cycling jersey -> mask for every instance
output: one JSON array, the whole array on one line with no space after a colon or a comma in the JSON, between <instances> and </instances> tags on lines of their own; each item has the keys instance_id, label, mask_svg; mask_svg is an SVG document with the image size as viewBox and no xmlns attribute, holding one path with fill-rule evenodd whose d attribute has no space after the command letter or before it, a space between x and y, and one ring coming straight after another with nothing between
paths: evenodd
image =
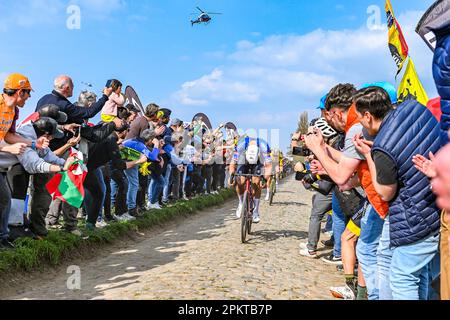
<instances>
[{"instance_id":1,"label":"cycling jersey","mask_svg":"<svg viewBox=\"0 0 450 320\"><path fill-rule=\"evenodd\" d=\"M270 147L267 142L261 139L253 139L246 137L245 139L236 145L233 157L233 160L239 165L244 165L247 163L246 158L246 152L252 141L256 141L256 143L259 149L259 158L258 163L263 164L272 163L271 155L271 151Z\"/></svg>"}]
</instances>

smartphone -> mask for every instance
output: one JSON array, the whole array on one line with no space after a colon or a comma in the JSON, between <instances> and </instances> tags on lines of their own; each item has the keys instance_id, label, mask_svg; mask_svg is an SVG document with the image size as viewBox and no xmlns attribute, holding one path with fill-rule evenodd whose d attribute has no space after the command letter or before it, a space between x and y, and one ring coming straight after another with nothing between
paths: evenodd
<instances>
[{"instance_id":1,"label":"smartphone","mask_svg":"<svg viewBox=\"0 0 450 320\"><path fill-rule=\"evenodd\" d=\"M112 80L110 80L112 79L108 80L106 84L106 88L110 88L112 84Z\"/></svg>"}]
</instances>

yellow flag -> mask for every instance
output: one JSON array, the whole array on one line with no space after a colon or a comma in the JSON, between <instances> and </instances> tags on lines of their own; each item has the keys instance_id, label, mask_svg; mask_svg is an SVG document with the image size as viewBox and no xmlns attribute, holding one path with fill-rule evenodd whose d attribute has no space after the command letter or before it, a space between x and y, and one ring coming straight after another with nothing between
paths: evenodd
<instances>
[{"instance_id":1,"label":"yellow flag","mask_svg":"<svg viewBox=\"0 0 450 320\"><path fill-rule=\"evenodd\" d=\"M409 99L413 99L416 100L423 105L426 106L429 100L429 99L418 77L413 61L410 56L404 76L400 84L398 91L398 99L399 103Z\"/></svg>"},{"instance_id":2,"label":"yellow flag","mask_svg":"<svg viewBox=\"0 0 450 320\"><path fill-rule=\"evenodd\" d=\"M387 20L389 33L388 44L391 54L398 68L397 75L400 73L407 58L409 49L405 39L402 32L401 28L396 19L393 10L390 0L386 0L385 11L386 9Z\"/></svg>"}]
</instances>

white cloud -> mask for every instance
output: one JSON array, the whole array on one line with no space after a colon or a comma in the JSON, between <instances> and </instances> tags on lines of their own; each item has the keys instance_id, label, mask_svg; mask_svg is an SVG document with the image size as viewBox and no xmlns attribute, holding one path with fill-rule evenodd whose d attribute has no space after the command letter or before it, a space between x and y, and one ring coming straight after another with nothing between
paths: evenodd
<instances>
[{"instance_id":1,"label":"white cloud","mask_svg":"<svg viewBox=\"0 0 450 320\"><path fill-rule=\"evenodd\" d=\"M376 81L386 81L395 82L395 64L390 54L387 43L387 30L369 30L366 26L353 30L326 30L318 29L303 35L288 34L270 36L260 41L243 40L238 42L234 51L221 60L222 66L211 73L198 79L184 83L181 88L174 96L179 103L193 105L197 104L205 105L211 102L232 102L253 103L260 102L263 97L273 101L281 99L295 101L306 101L310 104L317 100L338 82L350 82L356 85ZM435 92L431 69L432 54L414 30L423 12L410 11L398 16L410 49L410 53L416 65L418 73L427 91L433 96ZM401 80L399 76L397 83Z\"/></svg>"},{"instance_id":2,"label":"white cloud","mask_svg":"<svg viewBox=\"0 0 450 320\"><path fill-rule=\"evenodd\" d=\"M2 18L0 21L0 31L5 31L10 30L13 26L26 27L31 27L38 24L49 24L54 23L57 18L65 12L66 6L61 0L28 0L24 1L17 1L0 4L0 12L2 12Z\"/></svg>"},{"instance_id":3,"label":"white cloud","mask_svg":"<svg viewBox=\"0 0 450 320\"><path fill-rule=\"evenodd\" d=\"M251 86L242 82L232 80L224 76L224 71L218 68L213 70L210 74L204 76L196 80L187 82L183 84L181 90L174 94L173 98L180 103L186 105L206 105L210 102L218 101L225 102L255 102L259 100L259 95Z\"/></svg>"}]
</instances>

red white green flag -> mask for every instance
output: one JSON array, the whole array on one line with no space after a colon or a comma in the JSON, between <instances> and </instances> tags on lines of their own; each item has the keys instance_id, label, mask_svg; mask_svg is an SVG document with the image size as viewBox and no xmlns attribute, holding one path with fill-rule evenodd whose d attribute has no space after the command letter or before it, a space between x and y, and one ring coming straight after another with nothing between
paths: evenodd
<instances>
[{"instance_id":1,"label":"red white green flag","mask_svg":"<svg viewBox=\"0 0 450 320\"><path fill-rule=\"evenodd\" d=\"M72 164L68 171L56 174L48 183L46 187L48 191L53 197L53 199L59 199L69 204L74 207L81 208L85 195L83 184L87 174L87 170L84 164L82 154L80 153L74 153L70 156L77 155L78 160Z\"/></svg>"}]
</instances>

